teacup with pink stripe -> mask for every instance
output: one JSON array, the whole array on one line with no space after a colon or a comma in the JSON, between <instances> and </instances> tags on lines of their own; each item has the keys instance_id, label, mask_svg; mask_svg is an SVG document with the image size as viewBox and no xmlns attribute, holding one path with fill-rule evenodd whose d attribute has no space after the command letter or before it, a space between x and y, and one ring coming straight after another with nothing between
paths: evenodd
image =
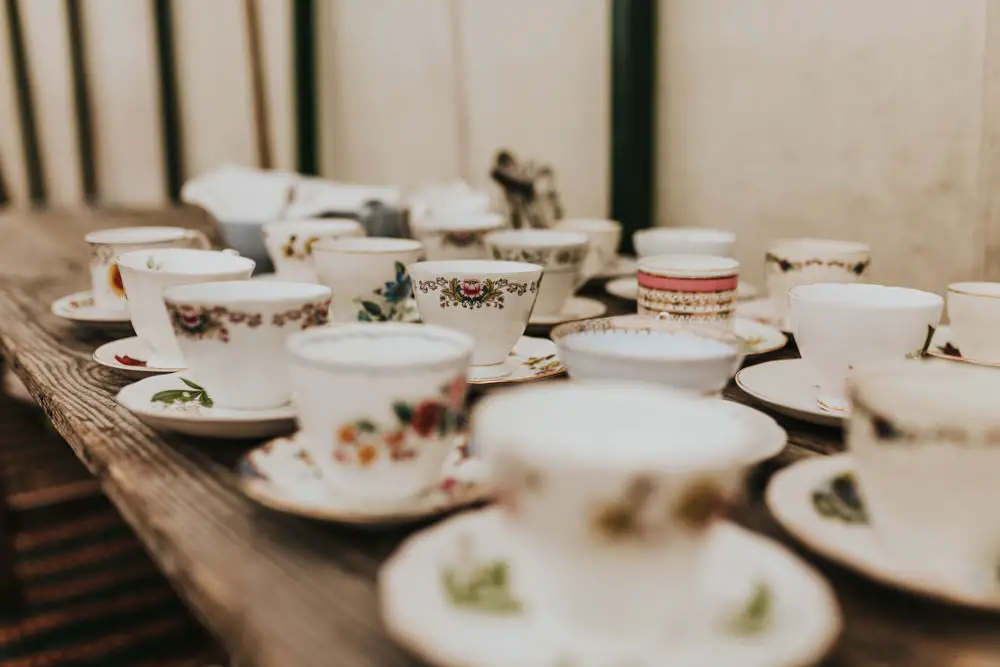
<instances>
[{"instance_id":1,"label":"teacup with pink stripe","mask_svg":"<svg viewBox=\"0 0 1000 667\"><path fill-rule=\"evenodd\" d=\"M638 276L638 313L643 314L658 314L665 319L715 325L724 328L731 328L735 309L739 274L739 263L731 258L706 255L661 255L642 259L639 263Z\"/></svg>"}]
</instances>

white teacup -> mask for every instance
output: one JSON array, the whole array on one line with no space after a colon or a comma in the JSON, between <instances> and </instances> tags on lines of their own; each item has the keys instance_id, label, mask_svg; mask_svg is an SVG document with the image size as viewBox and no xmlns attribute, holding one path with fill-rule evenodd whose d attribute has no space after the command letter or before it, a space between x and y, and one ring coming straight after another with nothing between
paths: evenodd
<instances>
[{"instance_id":1,"label":"white teacup","mask_svg":"<svg viewBox=\"0 0 1000 667\"><path fill-rule=\"evenodd\" d=\"M524 262L542 266L544 279L540 286L533 313L542 316L556 316L560 314L567 301L583 282L582 268L589 249L589 239L584 233L534 229L497 231L485 237L489 254L494 260Z\"/></svg>"},{"instance_id":2,"label":"white teacup","mask_svg":"<svg viewBox=\"0 0 1000 667\"><path fill-rule=\"evenodd\" d=\"M589 248L582 269L582 273L585 280L592 278L615 261L617 257L622 234L622 227L620 222L607 219L570 219L562 219L555 227L556 230L583 233L589 238Z\"/></svg>"},{"instance_id":3,"label":"white teacup","mask_svg":"<svg viewBox=\"0 0 1000 667\"><path fill-rule=\"evenodd\" d=\"M350 219L316 219L297 221L276 221L263 224L262 230L265 246L275 268L276 275L282 279L303 282L318 282L312 256L312 248L320 239L365 236L365 230L358 221Z\"/></svg>"},{"instance_id":4,"label":"white teacup","mask_svg":"<svg viewBox=\"0 0 1000 667\"><path fill-rule=\"evenodd\" d=\"M865 366L852 373L850 392L853 408L846 435L848 448L857 467L858 482L873 529L898 568L944 589L963 592L977 598L994 599L1000 592L996 574L1000 555L1000 525L991 509L1000 506L1000 486L997 482L997 471L1000 467L1000 413L997 409L997 398L1000 394L1000 374L991 369L936 360Z\"/></svg>"},{"instance_id":5,"label":"white teacup","mask_svg":"<svg viewBox=\"0 0 1000 667\"><path fill-rule=\"evenodd\" d=\"M981 362L1000 363L1000 338L997 334L1000 329L1000 283L990 282L962 282L949 284L947 294L947 309L951 330L951 341L958 349L964 358Z\"/></svg>"},{"instance_id":6,"label":"white teacup","mask_svg":"<svg viewBox=\"0 0 1000 667\"><path fill-rule=\"evenodd\" d=\"M287 404L291 397L285 347L286 339L295 332L323 325L328 322L331 291L326 287L310 283L242 280L238 281L198 283L172 287L164 291L164 300L183 359L194 380L203 387L218 407L251 410L272 408Z\"/></svg>"},{"instance_id":7,"label":"white teacup","mask_svg":"<svg viewBox=\"0 0 1000 667\"><path fill-rule=\"evenodd\" d=\"M411 280L406 268L411 264L424 258L424 248L420 242L410 239L371 237L324 239L313 246L313 259L320 282L330 287L333 292L332 315L337 322L362 321L402 321L407 311L406 306L412 297Z\"/></svg>"},{"instance_id":8,"label":"white teacup","mask_svg":"<svg viewBox=\"0 0 1000 667\"><path fill-rule=\"evenodd\" d=\"M483 212L458 212L450 211L435 213L414 224L412 230L413 237L425 245L427 260L482 259L488 257L485 242L486 235L503 227L506 221L502 215Z\"/></svg>"},{"instance_id":9,"label":"white teacup","mask_svg":"<svg viewBox=\"0 0 1000 667\"><path fill-rule=\"evenodd\" d=\"M297 409L301 440L322 472L324 478L337 493L366 501L393 501L411 497L438 482L444 462L455 446L455 437L466 391L466 376L474 342L462 333L435 326L397 323L341 325L299 333L289 339L293 401Z\"/></svg>"},{"instance_id":10,"label":"white teacup","mask_svg":"<svg viewBox=\"0 0 1000 667\"><path fill-rule=\"evenodd\" d=\"M637 280L638 285L637 306L639 314L660 316L671 320L715 326L722 329L731 329L736 306L740 266L736 260L728 257L704 255L665 255L644 258L639 261Z\"/></svg>"},{"instance_id":11,"label":"white teacup","mask_svg":"<svg viewBox=\"0 0 1000 667\"><path fill-rule=\"evenodd\" d=\"M471 436L486 459L524 565L514 573L536 623L545 623L546 632L607 658L606 664L627 664L624 653L659 643L675 644L706 629L708 610L693 602L702 598L701 570L709 527L723 506L737 495L742 477L741 448L755 436L722 401L707 400L664 387L643 384L580 382L540 384L486 397L473 412Z\"/></svg>"},{"instance_id":12,"label":"white teacup","mask_svg":"<svg viewBox=\"0 0 1000 667\"><path fill-rule=\"evenodd\" d=\"M502 377L513 372L505 363L510 352L524 332L538 293L542 267L535 264L486 260L419 261L409 266L415 299L422 321L465 332L475 341L471 373L478 378Z\"/></svg>"},{"instance_id":13,"label":"white teacup","mask_svg":"<svg viewBox=\"0 0 1000 667\"><path fill-rule=\"evenodd\" d=\"M789 294L790 307L789 318L801 356L811 370L821 390L819 400L821 407L841 412L847 409L846 384L849 371L858 364L922 357L939 323L943 307L943 299L939 295L914 289L861 283L818 283L794 287Z\"/></svg>"},{"instance_id":14,"label":"white teacup","mask_svg":"<svg viewBox=\"0 0 1000 667\"><path fill-rule=\"evenodd\" d=\"M163 300L163 292L169 287L200 282L246 280L252 274L255 263L230 251L220 251L177 249L135 251L119 256L118 261L127 295L132 325L143 344L150 352L149 365L155 367L177 368L184 367L183 357L177 343Z\"/></svg>"},{"instance_id":15,"label":"white teacup","mask_svg":"<svg viewBox=\"0 0 1000 667\"><path fill-rule=\"evenodd\" d=\"M655 227L636 231L633 235L633 244L639 258L661 255L704 255L728 257L732 256L735 248L736 237L735 233L718 229L691 227Z\"/></svg>"},{"instance_id":16,"label":"white teacup","mask_svg":"<svg viewBox=\"0 0 1000 667\"><path fill-rule=\"evenodd\" d=\"M817 283L850 283L859 282L870 263L870 246L863 243L823 239L798 238L776 240L769 248L765 257L766 287L772 305L776 323L786 329L790 327L787 317L789 307L788 298L789 291L796 286Z\"/></svg>"},{"instance_id":17,"label":"white teacup","mask_svg":"<svg viewBox=\"0 0 1000 667\"><path fill-rule=\"evenodd\" d=\"M176 227L143 226L108 229L91 232L84 237L90 248L90 268L92 287L92 297L96 307L126 311L127 305L120 269L117 264L117 256L137 250L163 248L210 248L210 243L207 237L199 231Z\"/></svg>"}]
</instances>

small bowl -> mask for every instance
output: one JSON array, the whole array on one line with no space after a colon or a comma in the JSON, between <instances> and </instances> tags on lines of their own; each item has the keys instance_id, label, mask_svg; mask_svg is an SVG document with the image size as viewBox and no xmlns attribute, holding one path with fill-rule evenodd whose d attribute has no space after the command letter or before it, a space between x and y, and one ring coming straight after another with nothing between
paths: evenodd
<instances>
[{"instance_id":1,"label":"small bowl","mask_svg":"<svg viewBox=\"0 0 1000 667\"><path fill-rule=\"evenodd\" d=\"M701 394L714 395L720 393L741 365L748 348L748 342L739 336L709 326L680 323L643 315L627 315L567 323L553 328L551 335L557 346L559 355L572 378L584 380L632 380L655 383Z\"/></svg>"}]
</instances>

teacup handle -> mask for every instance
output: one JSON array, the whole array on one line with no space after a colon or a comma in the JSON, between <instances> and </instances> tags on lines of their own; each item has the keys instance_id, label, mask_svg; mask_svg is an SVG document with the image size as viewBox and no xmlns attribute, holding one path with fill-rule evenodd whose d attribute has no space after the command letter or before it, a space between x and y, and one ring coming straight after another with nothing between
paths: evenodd
<instances>
[{"instance_id":1,"label":"teacup handle","mask_svg":"<svg viewBox=\"0 0 1000 667\"><path fill-rule=\"evenodd\" d=\"M187 230L186 234L187 238L191 239L193 246L200 249L211 249L211 242L206 234L198 230Z\"/></svg>"}]
</instances>

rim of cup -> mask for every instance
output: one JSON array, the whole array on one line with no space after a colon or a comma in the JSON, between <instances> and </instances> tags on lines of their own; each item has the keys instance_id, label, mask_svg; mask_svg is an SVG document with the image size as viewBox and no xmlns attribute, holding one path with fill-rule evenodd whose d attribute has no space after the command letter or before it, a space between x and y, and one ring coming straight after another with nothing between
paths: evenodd
<instances>
[{"instance_id":1,"label":"rim of cup","mask_svg":"<svg viewBox=\"0 0 1000 667\"><path fill-rule=\"evenodd\" d=\"M410 265L409 270L411 274L416 270L423 270L434 273L454 275L459 277L480 278L513 274L534 274L543 270L542 266L525 262L479 259L467 259L463 260L432 260L416 262Z\"/></svg>"},{"instance_id":2,"label":"rim of cup","mask_svg":"<svg viewBox=\"0 0 1000 667\"><path fill-rule=\"evenodd\" d=\"M165 248L163 249L148 249L131 251L118 256L117 262L119 266L140 272L184 275L205 273L212 274L244 270L248 269L252 271L256 264L254 260L244 257L233 251L224 251L175 248ZM187 260L174 267L162 267L159 263L174 259ZM152 261L154 266L148 265ZM209 260L204 262L199 260Z\"/></svg>"},{"instance_id":3,"label":"rim of cup","mask_svg":"<svg viewBox=\"0 0 1000 667\"><path fill-rule=\"evenodd\" d=\"M427 324L382 322L365 324L348 324L316 328L292 334L285 345L294 362L309 367L321 367L342 372L373 373L396 375L410 371L423 371L445 369L464 359L467 366L472 357L474 346L472 337L453 329ZM363 354L362 346L377 339L391 339L394 344L389 348L378 346L378 354ZM428 345L414 344L418 340L424 340Z\"/></svg>"},{"instance_id":4,"label":"rim of cup","mask_svg":"<svg viewBox=\"0 0 1000 667\"><path fill-rule=\"evenodd\" d=\"M606 232L621 231L621 223L615 220L598 218L565 218L557 222L555 229L569 231Z\"/></svg>"},{"instance_id":5,"label":"rim of cup","mask_svg":"<svg viewBox=\"0 0 1000 667\"><path fill-rule=\"evenodd\" d=\"M502 228L506 222L503 215L494 213L476 213L443 212L431 214L414 227L417 232L462 232L488 231Z\"/></svg>"},{"instance_id":6,"label":"rim of cup","mask_svg":"<svg viewBox=\"0 0 1000 667\"><path fill-rule=\"evenodd\" d=\"M329 237L320 240L312 246L313 253L321 252L345 254L387 254L411 251L424 249L424 245L417 240L411 239L388 237Z\"/></svg>"},{"instance_id":7,"label":"rim of cup","mask_svg":"<svg viewBox=\"0 0 1000 667\"><path fill-rule=\"evenodd\" d=\"M651 256L640 259L638 266L639 271L652 274L680 274L697 276L724 273L728 274L737 272L740 266L738 261L732 258L709 255L691 254L669 254Z\"/></svg>"},{"instance_id":8,"label":"rim of cup","mask_svg":"<svg viewBox=\"0 0 1000 667\"><path fill-rule=\"evenodd\" d=\"M829 282L795 286L789 290L789 300L840 305L849 305L853 307L884 310L889 309L907 309L939 306L943 305L943 298L937 294L913 288L867 283L845 283Z\"/></svg>"},{"instance_id":9,"label":"rim of cup","mask_svg":"<svg viewBox=\"0 0 1000 667\"><path fill-rule=\"evenodd\" d=\"M118 244L125 245L141 243L156 243L180 240L192 235L195 231L186 228L167 226L134 226L128 227L98 230L87 233L84 238L88 244L107 244L111 245Z\"/></svg>"},{"instance_id":10,"label":"rim of cup","mask_svg":"<svg viewBox=\"0 0 1000 667\"><path fill-rule=\"evenodd\" d=\"M854 241L805 237L799 238L780 238L775 240L768 246L769 252L776 252L803 249L813 251L818 250L830 253L850 255L861 253L870 253L871 249L870 244Z\"/></svg>"},{"instance_id":11,"label":"rim of cup","mask_svg":"<svg viewBox=\"0 0 1000 667\"><path fill-rule=\"evenodd\" d=\"M359 221L349 218L321 218L322 219L286 220L268 221L262 225L263 232L268 235L280 232L286 232L298 234L360 231L364 229Z\"/></svg>"},{"instance_id":12,"label":"rim of cup","mask_svg":"<svg viewBox=\"0 0 1000 667\"><path fill-rule=\"evenodd\" d=\"M506 247L567 247L585 245L589 243L588 237L583 232L565 231L550 229L523 229L521 230L505 230L492 232L486 236L486 243Z\"/></svg>"},{"instance_id":13,"label":"rim of cup","mask_svg":"<svg viewBox=\"0 0 1000 667\"><path fill-rule=\"evenodd\" d=\"M240 304L257 302L308 301L328 299L332 296L330 288L319 284L287 281L261 281L232 280L228 281L215 281L174 286L164 290L163 297L166 302L208 306Z\"/></svg>"},{"instance_id":14,"label":"rim of cup","mask_svg":"<svg viewBox=\"0 0 1000 667\"><path fill-rule=\"evenodd\" d=\"M948 284L947 292L970 296L990 298L1000 298L1000 282L974 281L966 281Z\"/></svg>"},{"instance_id":15,"label":"rim of cup","mask_svg":"<svg viewBox=\"0 0 1000 667\"><path fill-rule=\"evenodd\" d=\"M727 242L735 242L736 238L735 232L713 228L691 227L652 227L634 231L633 239L646 236L683 237L688 240Z\"/></svg>"}]
</instances>

